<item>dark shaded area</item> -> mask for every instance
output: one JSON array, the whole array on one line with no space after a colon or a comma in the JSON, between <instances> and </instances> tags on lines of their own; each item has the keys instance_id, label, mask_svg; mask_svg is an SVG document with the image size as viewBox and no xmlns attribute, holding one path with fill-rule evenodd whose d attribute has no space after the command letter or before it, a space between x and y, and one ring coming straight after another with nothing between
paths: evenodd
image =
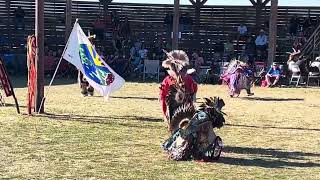
<instances>
[{"instance_id":1,"label":"dark shaded area","mask_svg":"<svg viewBox=\"0 0 320 180\"><path fill-rule=\"evenodd\" d=\"M254 101L304 101L304 99L302 98L280 98L264 97L242 97L239 99Z\"/></svg>"},{"instance_id":2,"label":"dark shaded area","mask_svg":"<svg viewBox=\"0 0 320 180\"><path fill-rule=\"evenodd\" d=\"M27 86L27 77L25 76L9 76L10 79L14 88L26 88ZM57 78L57 76L54 80L52 85L54 86L57 85L65 85L77 83L77 79L75 78ZM45 86L48 86L51 80L51 77L45 77Z\"/></svg>"},{"instance_id":3,"label":"dark shaded area","mask_svg":"<svg viewBox=\"0 0 320 180\"><path fill-rule=\"evenodd\" d=\"M108 120L134 120L146 122L162 122L163 120L159 118L148 117L136 116L99 116L79 115L62 115L58 114L44 113L46 114L40 114L35 116L38 117L46 117L54 120L58 120L75 121L88 123L107 124L113 124L116 122ZM136 126L121 122L115 124L117 124L125 126L138 127L142 127L140 126ZM143 127L148 126L144 124Z\"/></svg>"},{"instance_id":4,"label":"dark shaded area","mask_svg":"<svg viewBox=\"0 0 320 180\"><path fill-rule=\"evenodd\" d=\"M145 97L139 97L125 96L122 97L118 96L110 96L110 98L119 99L137 99L144 100L157 101L158 99L159 98Z\"/></svg>"},{"instance_id":5,"label":"dark shaded area","mask_svg":"<svg viewBox=\"0 0 320 180\"><path fill-rule=\"evenodd\" d=\"M224 148L224 152L228 153L247 154L259 155L260 156L277 158L294 159L305 159L305 157L320 157L320 153L308 153L293 151L282 151L279 149L273 149L271 148L267 149L263 148L243 147L239 147L225 146Z\"/></svg>"},{"instance_id":6,"label":"dark shaded area","mask_svg":"<svg viewBox=\"0 0 320 180\"><path fill-rule=\"evenodd\" d=\"M220 163L232 165L241 166L251 166L267 168L288 168L293 167L291 168L302 167L306 167L304 168L311 167L320 167L320 164L316 163L309 162L305 163L299 162L290 162L282 160L274 160L254 159L248 159L229 157L222 157L215 163Z\"/></svg>"},{"instance_id":7,"label":"dark shaded area","mask_svg":"<svg viewBox=\"0 0 320 180\"><path fill-rule=\"evenodd\" d=\"M295 130L310 131L320 131L320 129L312 128L307 128L291 127L283 127L267 126L262 126L248 125L232 124L225 124L228 126L236 127L251 128L266 129L270 128L271 129L276 129L291 130Z\"/></svg>"},{"instance_id":8,"label":"dark shaded area","mask_svg":"<svg viewBox=\"0 0 320 180\"><path fill-rule=\"evenodd\" d=\"M320 167L320 164L311 162L288 162L288 160L309 160L309 157L319 157L320 154L312 153L308 153L293 151L282 151L279 149L266 149L262 148L242 147L237 147L228 146L224 147L224 153L233 153L249 155L256 155L262 157L278 158L277 160L263 159L259 158L253 159L247 159L231 157L224 157L219 159L218 163L220 163L241 166L252 166L268 168L273 168L308 167Z\"/></svg>"},{"instance_id":9,"label":"dark shaded area","mask_svg":"<svg viewBox=\"0 0 320 180\"><path fill-rule=\"evenodd\" d=\"M5 107L16 107L16 105L14 104L9 103L5 103ZM21 105L19 104L20 109L22 106L22 108L26 108L26 106L25 105Z\"/></svg>"}]
</instances>

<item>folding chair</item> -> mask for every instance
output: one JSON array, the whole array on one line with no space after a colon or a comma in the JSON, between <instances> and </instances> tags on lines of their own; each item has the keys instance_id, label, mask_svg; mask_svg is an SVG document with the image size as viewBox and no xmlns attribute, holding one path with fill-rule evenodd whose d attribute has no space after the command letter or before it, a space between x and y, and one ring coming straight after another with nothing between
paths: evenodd
<instances>
[{"instance_id":1,"label":"folding chair","mask_svg":"<svg viewBox=\"0 0 320 180\"><path fill-rule=\"evenodd\" d=\"M200 68L200 72L198 72L198 75L200 79L200 82L205 83L206 83L209 78L211 67L209 66L201 66Z\"/></svg>"},{"instance_id":2,"label":"folding chair","mask_svg":"<svg viewBox=\"0 0 320 180\"><path fill-rule=\"evenodd\" d=\"M5 106L5 101L4 97L1 92L3 89L1 81L0 82L0 104L1 106Z\"/></svg>"},{"instance_id":3,"label":"folding chair","mask_svg":"<svg viewBox=\"0 0 320 180\"><path fill-rule=\"evenodd\" d=\"M146 75L146 74L150 74L155 75L157 76L157 80L159 83L160 65L160 61L158 60L145 60L144 62L143 77L143 81L145 81Z\"/></svg>"},{"instance_id":4,"label":"folding chair","mask_svg":"<svg viewBox=\"0 0 320 180\"><path fill-rule=\"evenodd\" d=\"M301 79L301 73L300 69L298 65L294 65L293 63L289 69L291 70L292 74L289 84L295 83L295 86L298 86Z\"/></svg>"},{"instance_id":5,"label":"folding chair","mask_svg":"<svg viewBox=\"0 0 320 180\"><path fill-rule=\"evenodd\" d=\"M311 71L310 71L308 75L307 86L309 86L309 83L310 79L316 79L318 83L318 86L320 86L320 61L315 61L311 63L310 66Z\"/></svg>"}]
</instances>

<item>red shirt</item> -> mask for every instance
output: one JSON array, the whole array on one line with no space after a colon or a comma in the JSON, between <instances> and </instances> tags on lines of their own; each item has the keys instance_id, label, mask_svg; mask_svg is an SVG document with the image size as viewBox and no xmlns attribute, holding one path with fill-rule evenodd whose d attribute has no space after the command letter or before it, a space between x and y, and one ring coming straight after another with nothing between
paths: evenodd
<instances>
[{"instance_id":1,"label":"red shirt","mask_svg":"<svg viewBox=\"0 0 320 180\"><path fill-rule=\"evenodd\" d=\"M166 117L167 115L167 107L165 102L166 96L167 96L169 92L169 88L170 86L175 84L177 80L170 76L167 76L163 81L161 84L160 91L160 100L162 108L163 115ZM195 83L190 75L185 75L183 78L183 79L185 83L185 87L187 92L189 93L196 94L197 92L197 84Z\"/></svg>"}]
</instances>

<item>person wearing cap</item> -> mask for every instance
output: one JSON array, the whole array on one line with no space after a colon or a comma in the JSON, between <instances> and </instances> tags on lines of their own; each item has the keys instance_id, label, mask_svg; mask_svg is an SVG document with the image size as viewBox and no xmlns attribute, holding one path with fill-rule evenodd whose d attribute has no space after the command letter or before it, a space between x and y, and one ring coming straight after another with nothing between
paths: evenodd
<instances>
[{"instance_id":1,"label":"person wearing cap","mask_svg":"<svg viewBox=\"0 0 320 180\"><path fill-rule=\"evenodd\" d=\"M265 76L265 78L267 82L267 87L271 87L275 86L278 82L280 78L281 74L281 70L276 63L273 63L272 67L270 68ZM273 83L271 83L271 80L274 79Z\"/></svg>"},{"instance_id":2,"label":"person wearing cap","mask_svg":"<svg viewBox=\"0 0 320 180\"><path fill-rule=\"evenodd\" d=\"M167 60L163 61L162 66L167 69L168 75L169 76L166 76L161 84L160 89L160 102L162 107L162 111L164 118L164 120L168 122L170 118L169 112L167 110L167 106L166 99L169 94L170 89L174 86L183 89L183 92L187 99L192 100L188 103L193 103L193 98L197 92L197 85L190 75L187 74L187 67L189 64L189 59L187 55L184 51L180 50L175 50L168 53L166 52L167 56Z\"/></svg>"}]
</instances>

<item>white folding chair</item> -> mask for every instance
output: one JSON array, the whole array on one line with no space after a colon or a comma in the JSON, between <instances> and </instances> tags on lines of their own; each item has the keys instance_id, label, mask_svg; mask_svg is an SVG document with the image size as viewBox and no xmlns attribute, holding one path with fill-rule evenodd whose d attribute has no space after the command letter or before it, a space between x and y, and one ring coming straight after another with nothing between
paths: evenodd
<instances>
[{"instance_id":1,"label":"white folding chair","mask_svg":"<svg viewBox=\"0 0 320 180\"><path fill-rule=\"evenodd\" d=\"M3 96L1 91L3 91L3 89L1 81L0 82L0 104L1 106L5 106L5 101L4 96Z\"/></svg>"},{"instance_id":2,"label":"white folding chair","mask_svg":"<svg viewBox=\"0 0 320 180\"><path fill-rule=\"evenodd\" d=\"M150 74L155 75L157 76L157 80L159 83L159 76L160 72L159 74L160 68L160 61L158 60L145 60L144 63L143 78L143 82L144 80L145 82L146 74Z\"/></svg>"},{"instance_id":3,"label":"white folding chair","mask_svg":"<svg viewBox=\"0 0 320 180\"><path fill-rule=\"evenodd\" d=\"M318 86L320 86L320 61L315 61L311 63L310 66L311 68L309 69L318 69L315 71L310 71L308 75L307 86L309 86L309 83L310 79L316 79L318 83Z\"/></svg>"},{"instance_id":4,"label":"white folding chair","mask_svg":"<svg viewBox=\"0 0 320 180\"><path fill-rule=\"evenodd\" d=\"M291 70L292 74L289 84L295 83L295 86L298 86L301 79L301 72L299 66L294 64L291 64L291 67L288 68Z\"/></svg>"}]
</instances>

